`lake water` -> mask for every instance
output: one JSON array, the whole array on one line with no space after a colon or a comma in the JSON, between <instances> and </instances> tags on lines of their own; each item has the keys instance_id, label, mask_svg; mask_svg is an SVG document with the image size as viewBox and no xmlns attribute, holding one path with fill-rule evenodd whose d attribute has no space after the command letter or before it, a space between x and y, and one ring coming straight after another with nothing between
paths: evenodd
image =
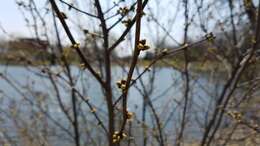
<instances>
[{"instance_id":1,"label":"lake water","mask_svg":"<svg viewBox=\"0 0 260 146\"><path fill-rule=\"evenodd\" d=\"M54 120L58 121L67 127L70 123L64 119L64 115L58 105L53 86L45 74L41 73L41 69L33 67L9 66L0 66L0 72L10 80L9 84L4 78L0 78L1 104L1 114L15 107L16 111L17 112L27 116L22 116L24 120L30 121L33 111L39 111L37 105L39 97L46 98L46 102L43 108L47 105L49 114L52 115ZM157 68L155 70L154 87L152 95L150 97L157 112L161 119L165 123L166 133L175 131L176 126L178 127L174 122L179 121L181 116L181 108L178 104L183 102L184 83L184 79L180 72L168 67ZM204 122L208 107L211 106L222 87L221 79L215 77L209 73L205 74L201 74L191 73L190 92L190 103L189 116L190 120L189 125L189 131L197 134L200 130L198 122L192 122L194 120L200 120L198 117L202 118L200 122ZM99 85L89 72L81 70L75 66L72 66L72 73L77 81L76 88L85 96L91 97L90 101L97 109L97 111L104 121L106 121L106 106L102 92ZM129 111L135 112L137 120L141 120L143 99L138 90L142 88L140 82L137 82L135 86L131 87L129 94L128 101ZM122 93L116 88L116 81L126 77L126 74L122 68L116 66L112 68L114 100ZM58 79L59 84L59 88L63 102L68 106L70 102L70 87L62 80ZM148 82L152 72L146 72L142 78L144 83L147 87L152 83ZM4 121L1 127L8 130L10 126L10 122L14 124L11 119L7 120L3 115ZM146 114L148 119L147 124L153 126L154 121L149 114ZM86 110L85 114L91 115L87 106L81 108ZM59 67L52 67L53 72L59 72ZM91 122L96 120L90 116ZM137 77L137 72L135 72L133 77ZM140 73L144 68L139 67Z\"/></svg>"}]
</instances>

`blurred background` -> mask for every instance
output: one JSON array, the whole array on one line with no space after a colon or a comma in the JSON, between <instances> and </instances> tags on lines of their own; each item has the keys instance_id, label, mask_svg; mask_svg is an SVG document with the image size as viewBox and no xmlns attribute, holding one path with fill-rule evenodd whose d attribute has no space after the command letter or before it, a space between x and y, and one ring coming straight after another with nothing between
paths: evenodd
<instances>
[{"instance_id":1,"label":"blurred background","mask_svg":"<svg viewBox=\"0 0 260 146\"><path fill-rule=\"evenodd\" d=\"M6 0L1 2L0 9L0 137L0 145L7 146L64 146L135 145L150 146L154 145L167 146L210 146L226 145L231 146L256 146L260 144L259 134L260 130L259 95L259 41L260 24L259 15L259 1L255 0L119 0L112 1L103 0Z\"/></svg>"}]
</instances>

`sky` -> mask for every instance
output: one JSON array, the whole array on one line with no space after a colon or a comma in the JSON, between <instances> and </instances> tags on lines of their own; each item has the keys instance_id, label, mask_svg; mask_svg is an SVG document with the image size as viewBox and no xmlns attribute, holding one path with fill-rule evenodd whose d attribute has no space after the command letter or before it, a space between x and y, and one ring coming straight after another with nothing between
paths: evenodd
<instances>
[{"instance_id":1,"label":"sky","mask_svg":"<svg viewBox=\"0 0 260 146\"><path fill-rule=\"evenodd\" d=\"M173 23L170 33L172 37L167 37L166 41L166 45L173 45L175 46L181 44L183 41L184 28L183 5L182 0L150 0L145 10L149 15L152 12L147 9L150 7L154 15L158 20L161 26L167 26L172 19ZM19 37L34 37L35 35L32 30L27 27L23 16L16 3L17 0L1 0L0 11L0 39L11 39ZM61 3L56 0L59 7L61 11L65 12L68 17L67 22L74 36L79 43L86 38L82 31L78 26L80 26L87 29L100 30L99 24L99 20L91 18L87 16L83 15L76 15L75 11L69 11L67 6ZM143 24L141 37L147 39L149 44L153 49L156 41L162 38L166 34L165 31L158 27L158 25L145 19L142 19ZM126 41L120 44L117 48L117 52L122 56L131 54L133 49L133 43L134 39L132 37L131 41ZM188 36L199 40L204 37L205 33L191 25L190 29ZM77 7L83 10L90 10L93 5L93 0L83 0L79 2ZM125 29L125 25L120 24L111 31L112 37L118 38ZM48 34L51 37L56 36L51 34L55 31L53 31L53 21L50 13L47 18L51 21L47 20L48 30ZM106 10L112 6L113 4L112 0L100 0L103 10ZM58 24L61 31L60 31L62 42L67 45L70 43L68 38L65 33L60 24ZM37 6L41 6L40 7L43 13L46 5L45 6L47 0L35 0ZM212 30L214 24L211 24L210 21L207 21L207 13L202 14L205 24ZM197 9L191 3L189 11L190 15L191 16L197 12ZM217 17L220 12L227 16L228 12L226 11L218 10L217 8L211 7L211 9L215 9L219 12L213 14ZM108 26L111 26L119 17L115 17L107 22ZM132 4L134 0L126 0L124 4L128 5ZM215 0L207 0L207 3L216 2ZM1 29L2 27L8 34L8 35L4 33ZM67 2L72 2L75 0L64 0ZM109 13L106 17L113 15L113 10L110 15ZM55 42L56 38L50 40ZM134 32L131 32L131 34L133 37ZM171 39L177 40L177 43ZM221 0L217 1L221 4ZM126 48L130 48L126 52ZM220 14L220 18L216 19L222 19ZM195 20L196 23L199 20Z\"/></svg>"},{"instance_id":2,"label":"sky","mask_svg":"<svg viewBox=\"0 0 260 146\"><path fill-rule=\"evenodd\" d=\"M21 14L18 9L17 4L16 6L15 0L0 0L2 1L0 7L0 26L4 28L6 31L12 35L29 35L27 28L26 30L26 25L24 20ZM5 36L4 32L1 29L0 33L0 37L1 37Z\"/></svg>"},{"instance_id":3,"label":"sky","mask_svg":"<svg viewBox=\"0 0 260 146\"><path fill-rule=\"evenodd\" d=\"M8 36L1 30L1 28L4 28L9 35L17 37L22 36L26 36L28 37L33 36L27 27L24 19L16 3L16 0L0 0L1 1L0 10L0 39L1 38ZM170 32L172 36L180 42L182 40L183 32L182 32L184 25L183 16L183 12L179 12L176 21L177 19L176 23L174 23L172 31ZM149 2L150 6L154 8L155 9L157 5L158 6L163 6L161 7L167 8L167 4L175 4L170 8L175 8L177 4L178 0L154 0ZM170 13L175 13L175 10L170 9L164 9L163 11L159 10L158 11L159 20L162 25L167 23L166 21L172 17L175 17ZM152 37L157 35L158 33L154 27L156 26L152 25L149 27L142 28L143 36L147 37L152 36ZM81 17L80 19L74 18L72 14L67 21L69 23L73 20L78 21L76 22L82 21L83 24L88 25L88 23L92 23L91 19ZM117 28L116 28L113 34L121 34L122 30L126 29L123 25ZM85 7L89 1L82 1L86 3L84 3L80 4L81 9L87 7ZM108 5L108 0L100 0L102 4L106 6L107 3ZM36 0L37 3L43 2L44 4L47 0ZM64 10L68 10L67 9L64 5L60 5L60 8ZM192 30L190 34L196 37L198 37L194 35L195 33L194 29L190 29ZM164 34L165 32L161 30L159 32L160 34ZM65 0L69 2L74 0ZM130 2L134 0L132 0L126 0ZM182 4L181 6L181 10L183 10ZM155 10L155 14L157 14L157 11ZM197 33L201 35L203 33ZM213 0L207 0L210 1L215 1ZM167 1L171 3L169 3L165 2ZM112 0L110 2L111 5ZM153 38L151 38L152 42ZM52 25L51 22L50 25ZM77 30L74 31L77 32ZM200 37L202 36L197 36Z\"/></svg>"},{"instance_id":4,"label":"sky","mask_svg":"<svg viewBox=\"0 0 260 146\"><path fill-rule=\"evenodd\" d=\"M0 11L0 39L5 38L7 39L26 36L27 37L33 37L34 35L28 28L20 10L19 9L16 3L17 0L1 0ZM159 20L162 25L167 25L169 19L173 19L174 15L173 13L178 13L174 10L172 8L176 8L180 0L154 0L149 2L149 6L154 10L154 14L158 17ZM143 25L147 27L142 27L142 37L148 38L148 42L155 42L158 40L157 36L166 34L163 30L159 30L155 29L157 24L147 22L151 26ZM178 14L176 18L176 23L172 26L173 28L170 33L178 42L181 42L183 37L183 28L184 26L183 13L181 10ZM74 15L70 12L68 16L69 17L67 21L69 25L73 23L73 21L80 22L87 28L92 25L92 19L84 17L80 18L74 17ZM112 34L119 36L125 28L124 25L120 25L114 29L113 28ZM87 7L87 2L93 2L91 1L81 1L85 3L79 3L79 8L83 9ZM108 0L100 0L101 4L106 7L112 7L107 5L109 4ZM61 10L68 11L68 8L64 5L58 3ZM64 42L69 41L64 32L65 31L61 31L63 38ZM167 8L167 4L171 4L171 8L172 9L165 9L161 11L160 7ZM76 36L79 32L77 28L74 28L74 32L72 29L72 33ZM47 0L36 0L36 4L42 3L44 4ZM49 23L50 27L50 30L53 29L52 20L51 18L51 23ZM9 34L7 35L1 30L1 26ZM111 23L108 22L108 25L114 24L112 23L116 22L112 19ZM134 47L130 44L134 44L133 43L126 44L129 48L129 46ZM127 0L127 2L132 3L133 0ZM127 54L131 53L131 48L128 52L125 53ZM167 42L173 42L170 38ZM183 10L182 4L180 6L182 11ZM74 0L64 0L70 2ZM126 52L122 49L122 54ZM111 0L109 5L113 4ZM195 34L193 29L192 35ZM156 9L157 5L159 10ZM81 38L75 38L78 40ZM39 4L43 7L44 5ZM147 13L149 11L146 9ZM119 48L124 48L123 46ZM142 21L145 23L145 20Z\"/></svg>"},{"instance_id":5,"label":"sky","mask_svg":"<svg viewBox=\"0 0 260 146\"><path fill-rule=\"evenodd\" d=\"M0 0L2 1L0 7L0 38L6 37L6 34L3 32L2 27L9 35L14 36L31 36L30 32L26 26L25 20L24 19L22 15L20 10L19 10L15 0ZM105 3L106 2L102 0L100 1ZM43 2L46 0L39 0ZM40 1L35 1L38 2ZM67 0L69 1L71 0ZM117 33L116 31L115 33Z\"/></svg>"}]
</instances>

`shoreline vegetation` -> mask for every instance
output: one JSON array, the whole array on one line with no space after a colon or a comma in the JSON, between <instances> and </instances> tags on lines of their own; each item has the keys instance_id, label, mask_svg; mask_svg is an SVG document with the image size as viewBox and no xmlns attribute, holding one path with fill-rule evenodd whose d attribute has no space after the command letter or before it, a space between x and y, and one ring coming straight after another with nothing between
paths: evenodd
<instances>
[{"instance_id":1,"label":"shoreline vegetation","mask_svg":"<svg viewBox=\"0 0 260 146\"><path fill-rule=\"evenodd\" d=\"M20 44L18 45L8 45L14 48L0 49L3 53L0 56L0 65L23 66L32 66L36 67L45 65L48 66L62 65L61 56L64 56L72 66L78 66L80 69L82 66L79 58L74 50L69 47L64 47L64 50L62 54L55 55L43 48L36 48L39 46L31 46L25 49L21 46L24 46ZM188 68L191 72L195 73L210 74L211 72L215 72L225 78L228 76L227 72L230 72L229 67L223 62L209 55L210 52L215 51L210 48L205 48L205 46L200 48L190 48L189 50L191 53ZM185 60L183 52L181 52L173 56L168 56L156 62L152 67L161 68L167 67L178 71L183 72L185 67ZM155 58L155 53L148 52L144 57L140 57L136 66L141 67L146 67L152 63L156 57ZM116 56L111 61L111 66L123 66L128 67L130 66L129 62L131 62L131 56L122 57ZM256 71L260 70L259 66L260 62L257 58L252 64L256 64L252 69ZM98 66L98 58L89 58L89 62L94 66ZM242 80L246 80L248 78L246 74L242 76ZM91 54L85 53L86 56L91 56ZM46 48L49 46L45 46Z\"/></svg>"},{"instance_id":2,"label":"shoreline vegetation","mask_svg":"<svg viewBox=\"0 0 260 146\"><path fill-rule=\"evenodd\" d=\"M57 48L46 41L35 38L25 38L17 38L13 40L0 40L0 65L13 65L22 66L27 65L31 66L50 65L62 64L61 58L64 57L68 60L69 64L80 66L81 62L79 56L77 56L77 52L69 46L64 46L62 52L59 52ZM229 58L223 58L220 50L212 44L203 43L201 44L195 46L197 47L191 47L188 49L189 55L189 63L188 67L191 71L196 72L209 72L213 70L217 70L220 73L230 72L232 66L228 65L233 63L232 61L234 56L231 54L225 56L232 56ZM185 58L183 52L179 52L173 56L168 56L160 60L153 65L156 67L171 67L178 70L183 70L185 67ZM152 50L153 51L148 51L143 57L139 57L138 61L137 66L141 66L145 67L151 63L156 57L157 52L159 52L166 48L169 50L174 50L178 46L158 46L160 47ZM102 61L102 58L97 58L99 57L92 54L97 52L95 51L100 51L99 48L89 48L83 45L81 49L84 55L88 57L88 60L94 67L97 62ZM130 66L129 62L131 62L131 56L122 57L113 52L113 57L114 57L111 61L111 65L119 65ZM221 38L218 38L215 43L221 42ZM255 63L259 64L260 62L256 59ZM194 41L190 41L191 44L196 41L192 40Z\"/></svg>"},{"instance_id":3,"label":"shoreline vegetation","mask_svg":"<svg viewBox=\"0 0 260 146\"><path fill-rule=\"evenodd\" d=\"M20 52L15 54L9 53L7 53L0 55L0 65L4 65L9 64L7 65L22 66L27 65L31 66L52 65L56 65L60 64L60 59L56 56L52 56L52 54L44 52L41 51L32 53L29 52ZM227 68L223 67L223 63L216 60L194 60L196 61L191 61L189 64L189 69L196 72L207 72L218 69L217 70L218 72L223 73L227 71ZM160 60L153 65L155 67L171 67L178 70L182 70L183 69L185 64L185 60L180 57L182 54L181 52L180 55L166 58L162 60ZM112 65L118 65L129 66L129 62L130 58L128 57L119 57L115 60L117 61L112 61ZM139 62L138 60L137 66L145 67L149 65L153 60L155 58L148 58L150 59L143 58L139 58ZM68 56L70 63L70 64L81 67L80 66L80 62L78 57L73 55L69 56ZM256 64L260 64L259 60L258 62L257 60ZM29 55L29 53L31 57L24 57ZM95 64L95 61L91 63ZM55 57L55 59L51 58Z\"/></svg>"},{"instance_id":4,"label":"shoreline vegetation","mask_svg":"<svg viewBox=\"0 0 260 146\"><path fill-rule=\"evenodd\" d=\"M75 51L70 46L65 46L62 53L55 52L56 48L49 44L45 41L39 40L35 38L18 38L18 39L6 41L0 41L0 65L13 65L22 66L27 65L31 66L50 65L55 65L61 63L61 56L65 57L72 65L80 66L80 59ZM225 68L222 67L222 63L218 61L213 57L208 54L213 50L205 46L199 46L196 48L189 48L190 56L190 63L189 68L194 71L205 72L213 70L217 68L219 72L224 72ZM162 60L160 60L153 65L156 67L172 67L178 70L182 70L184 68L185 62L184 54L181 52L176 55L166 57ZM144 56L139 58L138 61L137 66L142 66L144 67L150 64L155 58L156 53L148 52ZM112 65L121 65L128 66L132 56L121 57L115 54L112 61ZM85 52L85 56L91 56L91 50L96 50L99 48L91 48L93 49L85 48L80 48ZM89 62L94 65L97 63L98 58L89 58ZM163 49L154 49L154 52L159 51ZM171 49L177 47L168 47Z\"/></svg>"},{"instance_id":5,"label":"shoreline vegetation","mask_svg":"<svg viewBox=\"0 0 260 146\"><path fill-rule=\"evenodd\" d=\"M0 59L0 65L6 65L6 64L14 66L22 66L27 65L32 66L51 65L58 65L60 64L58 59L53 63L52 59L48 59L48 58L44 60L35 60L21 56L17 56L17 55L13 57L10 55L6 55L5 57L1 56ZM204 72L211 71L217 68L219 69L217 70L221 72L223 71L224 73L224 67L223 69L222 64L216 61L192 61L194 62L190 62L189 68L194 71L199 71ZM154 64L154 67L173 67L174 69L181 70L184 66L185 63L184 60L172 59L168 58L159 61ZM118 65L129 66L129 59L122 58L118 58L117 61L112 61L112 65ZM153 60L154 59L149 59L140 58L138 62L137 66L145 67L149 65ZM80 63L81 64L79 60L75 59L70 61L70 64L80 67ZM94 61L93 64L95 64Z\"/></svg>"}]
</instances>

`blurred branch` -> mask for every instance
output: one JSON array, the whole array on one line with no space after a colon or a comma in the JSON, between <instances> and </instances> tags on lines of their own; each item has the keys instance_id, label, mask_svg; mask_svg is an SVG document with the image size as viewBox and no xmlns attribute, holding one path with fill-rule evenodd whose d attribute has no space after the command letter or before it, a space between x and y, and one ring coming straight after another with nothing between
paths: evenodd
<instances>
[{"instance_id":1,"label":"blurred branch","mask_svg":"<svg viewBox=\"0 0 260 146\"><path fill-rule=\"evenodd\" d=\"M86 15L94 18L98 18L98 17L90 13L84 11L76 7L72 4L70 4L66 2L63 0L59 0L60 2L66 5L67 5L69 10L73 9L76 10L76 11Z\"/></svg>"}]
</instances>

